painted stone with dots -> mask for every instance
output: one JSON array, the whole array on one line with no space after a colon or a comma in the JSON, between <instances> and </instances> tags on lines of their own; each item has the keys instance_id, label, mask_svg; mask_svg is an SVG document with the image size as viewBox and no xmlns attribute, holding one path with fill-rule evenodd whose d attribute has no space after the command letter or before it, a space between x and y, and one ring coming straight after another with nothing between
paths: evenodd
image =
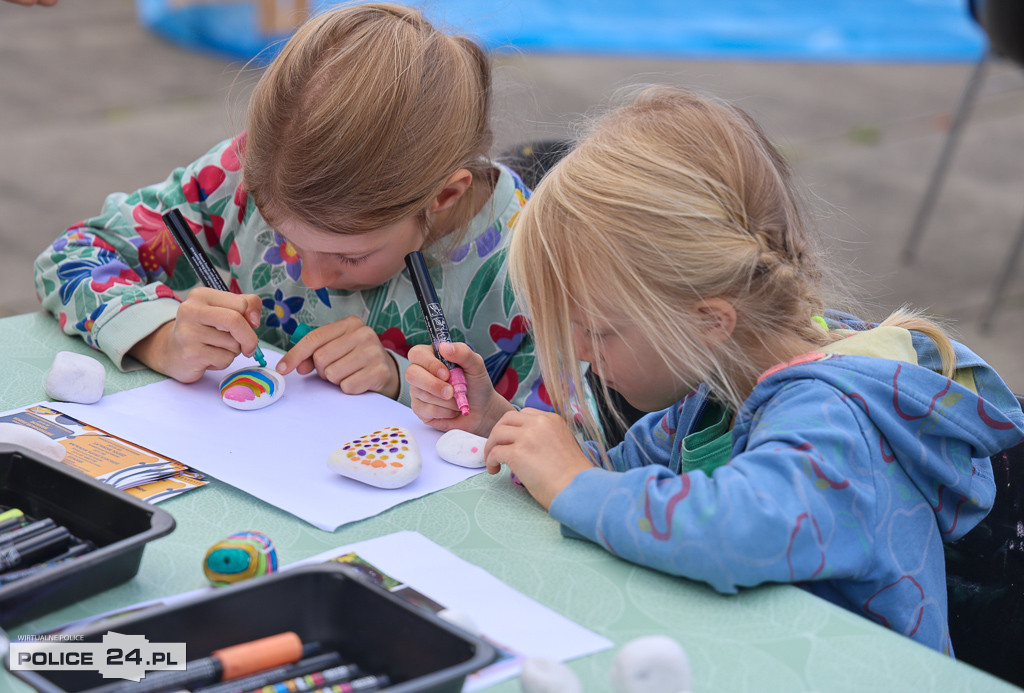
<instances>
[{"instance_id":1,"label":"painted stone with dots","mask_svg":"<svg viewBox=\"0 0 1024 693\"><path fill-rule=\"evenodd\" d=\"M278 561L274 545L266 534L256 531L244 531L233 534L211 546L203 559L203 571L208 580L216 586L222 586L277 571Z\"/></svg>"},{"instance_id":2,"label":"painted stone with dots","mask_svg":"<svg viewBox=\"0 0 1024 693\"><path fill-rule=\"evenodd\" d=\"M462 430L454 429L443 434L436 443L435 450L440 458L450 463L469 468L479 468L485 466L484 451L487 439Z\"/></svg>"},{"instance_id":3,"label":"painted stone with dots","mask_svg":"<svg viewBox=\"0 0 1024 693\"><path fill-rule=\"evenodd\" d=\"M412 435L403 427L393 426L376 431L346 443L330 454L327 464L331 469L342 476L376 487L386 489L400 488L412 482L421 473L422 461L418 446Z\"/></svg>"},{"instance_id":4,"label":"painted stone with dots","mask_svg":"<svg viewBox=\"0 0 1024 693\"><path fill-rule=\"evenodd\" d=\"M270 368L247 367L232 372L221 380L219 388L221 400L228 406L240 410L252 410L265 407L279 400L284 393L285 387L285 378Z\"/></svg>"}]
</instances>

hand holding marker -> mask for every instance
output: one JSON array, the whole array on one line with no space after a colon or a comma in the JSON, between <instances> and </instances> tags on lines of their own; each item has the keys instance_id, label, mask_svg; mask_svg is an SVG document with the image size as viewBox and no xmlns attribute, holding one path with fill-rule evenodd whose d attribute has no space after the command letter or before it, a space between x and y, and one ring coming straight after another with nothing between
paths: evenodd
<instances>
[{"instance_id":1,"label":"hand holding marker","mask_svg":"<svg viewBox=\"0 0 1024 693\"><path fill-rule=\"evenodd\" d=\"M464 417L470 413L468 404L466 379L462 368L451 363L442 357L437 349L440 342L451 342L448 326L421 251L415 251L405 256L405 262L431 337L435 354L449 371L449 381L453 387L455 401Z\"/></svg>"},{"instance_id":2,"label":"hand holding marker","mask_svg":"<svg viewBox=\"0 0 1024 693\"><path fill-rule=\"evenodd\" d=\"M229 292L229 290L201 247L186 220L178 209L172 209L162 215L165 225L169 229L184 255L204 285L209 288ZM257 344L253 357L261 367L266 367L267 363L261 350Z\"/></svg>"}]
</instances>

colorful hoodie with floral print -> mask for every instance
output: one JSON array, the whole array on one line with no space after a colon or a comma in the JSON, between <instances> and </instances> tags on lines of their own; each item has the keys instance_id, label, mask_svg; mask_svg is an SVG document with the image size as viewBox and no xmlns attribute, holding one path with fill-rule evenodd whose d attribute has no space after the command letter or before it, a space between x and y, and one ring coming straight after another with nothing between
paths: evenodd
<instances>
[{"instance_id":1,"label":"colorful hoodie with floral print","mask_svg":"<svg viewBox=\"0 0 1024 693\"><path fill-rule=\"evenodd\" d=\"M219 144L195 162L176 170L164 181L129 194L109 194L99 215L74 225L40 254L35 263L35 287L44 307L56 316L65 334L78 335L124 370L126 354L136 343L175 316L181 294L201 283L165 226L160 214L175 206L185 216L214 265L228 273L231 291L260 295L264 308L258 338L285 351L300 321L315 328L354 314L372 328L397 362L403 386L398 401L409 404L408 384L404 377L409 347L431 342L412 284L405 270L381 286L366 291L312 290L300 283L301 257L263 218L241 184L245 134ZM511 224L530 192L512 170L495 163L499 174L490 200L471 221L460 246L440 257L430 247L424 250L454 341L464 341L484 358L496 390L515 404L550 409L524 315L515 301L507 277L506 257Z\"/></svg>"},{"instance_id":2,"label":"colorful hoodie with floral print","mask_svg":"<svg viewBox=\"0 0 1024 693\"><path fill-rule=\"evenodd\" d=\"M613 470L597 468L580 473L552 502L550 512L568 535L582 535L624 559L668 573L703 581L724 594L765 582L794 583L812 593L937 650L952 654L947 621L947 595L943 544L963 536L989 513L995 494L990 456L1019 442L1024 434L1024 416L1012 392L993 370L966 347L956 344L957 370L954 380L943 376L934 343L924 335L894 327L869 328L845 315L829 314L832 329L850 328L849 338L765 372L737 415L731 433L731 459L713 470L680 472L681 447L710 401L704 386L671 408L645 416L630 429L624 442L608 452Z\"/></svg>"}]
</instances>

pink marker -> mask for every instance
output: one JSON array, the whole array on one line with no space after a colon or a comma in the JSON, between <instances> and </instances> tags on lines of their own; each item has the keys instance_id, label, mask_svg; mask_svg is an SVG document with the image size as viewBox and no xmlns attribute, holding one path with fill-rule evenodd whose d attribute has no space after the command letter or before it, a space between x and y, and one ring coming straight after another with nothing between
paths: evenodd
<instances>
[{"instance_id":1,"label":"pink marker","mask_svg":"<svg viewBox=\"0 0 1024 693\"><path fill-rule=\"evenodd\" d=\"M467 384L464 372L461 367L453 366L448 366L450 375L449 380L453 387L455 401L463 416L470 414L469 410L467 392Z\"/></svg>"},{"instance_id":2,"label":"pink marker","mask_svg":"<svg viewBox=\"0 0 1024 693\"><path fill-rule=\"evenodd\" d=\"M424 259L421 252L415 251L405 256L405 262L431 337L435 354L449 371L449 381L453 387L455 401L463 416L470 414L467 395L467 385L463 369L441 357L437 346L442 342L451 342L450 333Z\"/></svg>"}]
</instances>

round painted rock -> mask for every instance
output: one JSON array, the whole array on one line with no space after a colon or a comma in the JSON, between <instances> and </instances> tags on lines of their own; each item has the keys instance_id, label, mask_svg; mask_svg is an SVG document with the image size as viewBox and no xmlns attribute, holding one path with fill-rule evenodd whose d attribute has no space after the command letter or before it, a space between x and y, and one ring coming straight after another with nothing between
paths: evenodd
<instances>
[{"instance_id":1,"label":"round painted rock","mask_svg":"<svg viewBox=\"0 0 1024 693\"><path fill-rule=\"evenodd\" d=\"M256 576L276 572L278 564L275 547L267 535L256 531L245 531L233 534L210 547L203 560L203 571L208 580L215 585L220 586L237 582Z\"/></svg>"},{"instance_id":2,"label":"round painted rock","mask_svg":"<svg viewBox=\"0 0 1024 693\"><path fill-rule=\"evenodd\" d=\"M223 378L219 388L222 401L230 407L241 410L251 410L265 407L277 401L283 395L285 388L285 381L283 376L268 368L256 367L247 367L235 371Z\"/></svg>"},{"instance_id":3,"label":"round painted rock","mask_svg":"<svg viewBox=\"0 0 1024 693\"><path fill-rule=\"evenodd\" d=\"M421 457L417 443L410 433L401 427L395 426L379 430L346 443L331 453L328 459L328 466L338 474L379 488L390 489L402 487L413 481L420 473L422 466Z\"/></svg>"}]
</instances>

